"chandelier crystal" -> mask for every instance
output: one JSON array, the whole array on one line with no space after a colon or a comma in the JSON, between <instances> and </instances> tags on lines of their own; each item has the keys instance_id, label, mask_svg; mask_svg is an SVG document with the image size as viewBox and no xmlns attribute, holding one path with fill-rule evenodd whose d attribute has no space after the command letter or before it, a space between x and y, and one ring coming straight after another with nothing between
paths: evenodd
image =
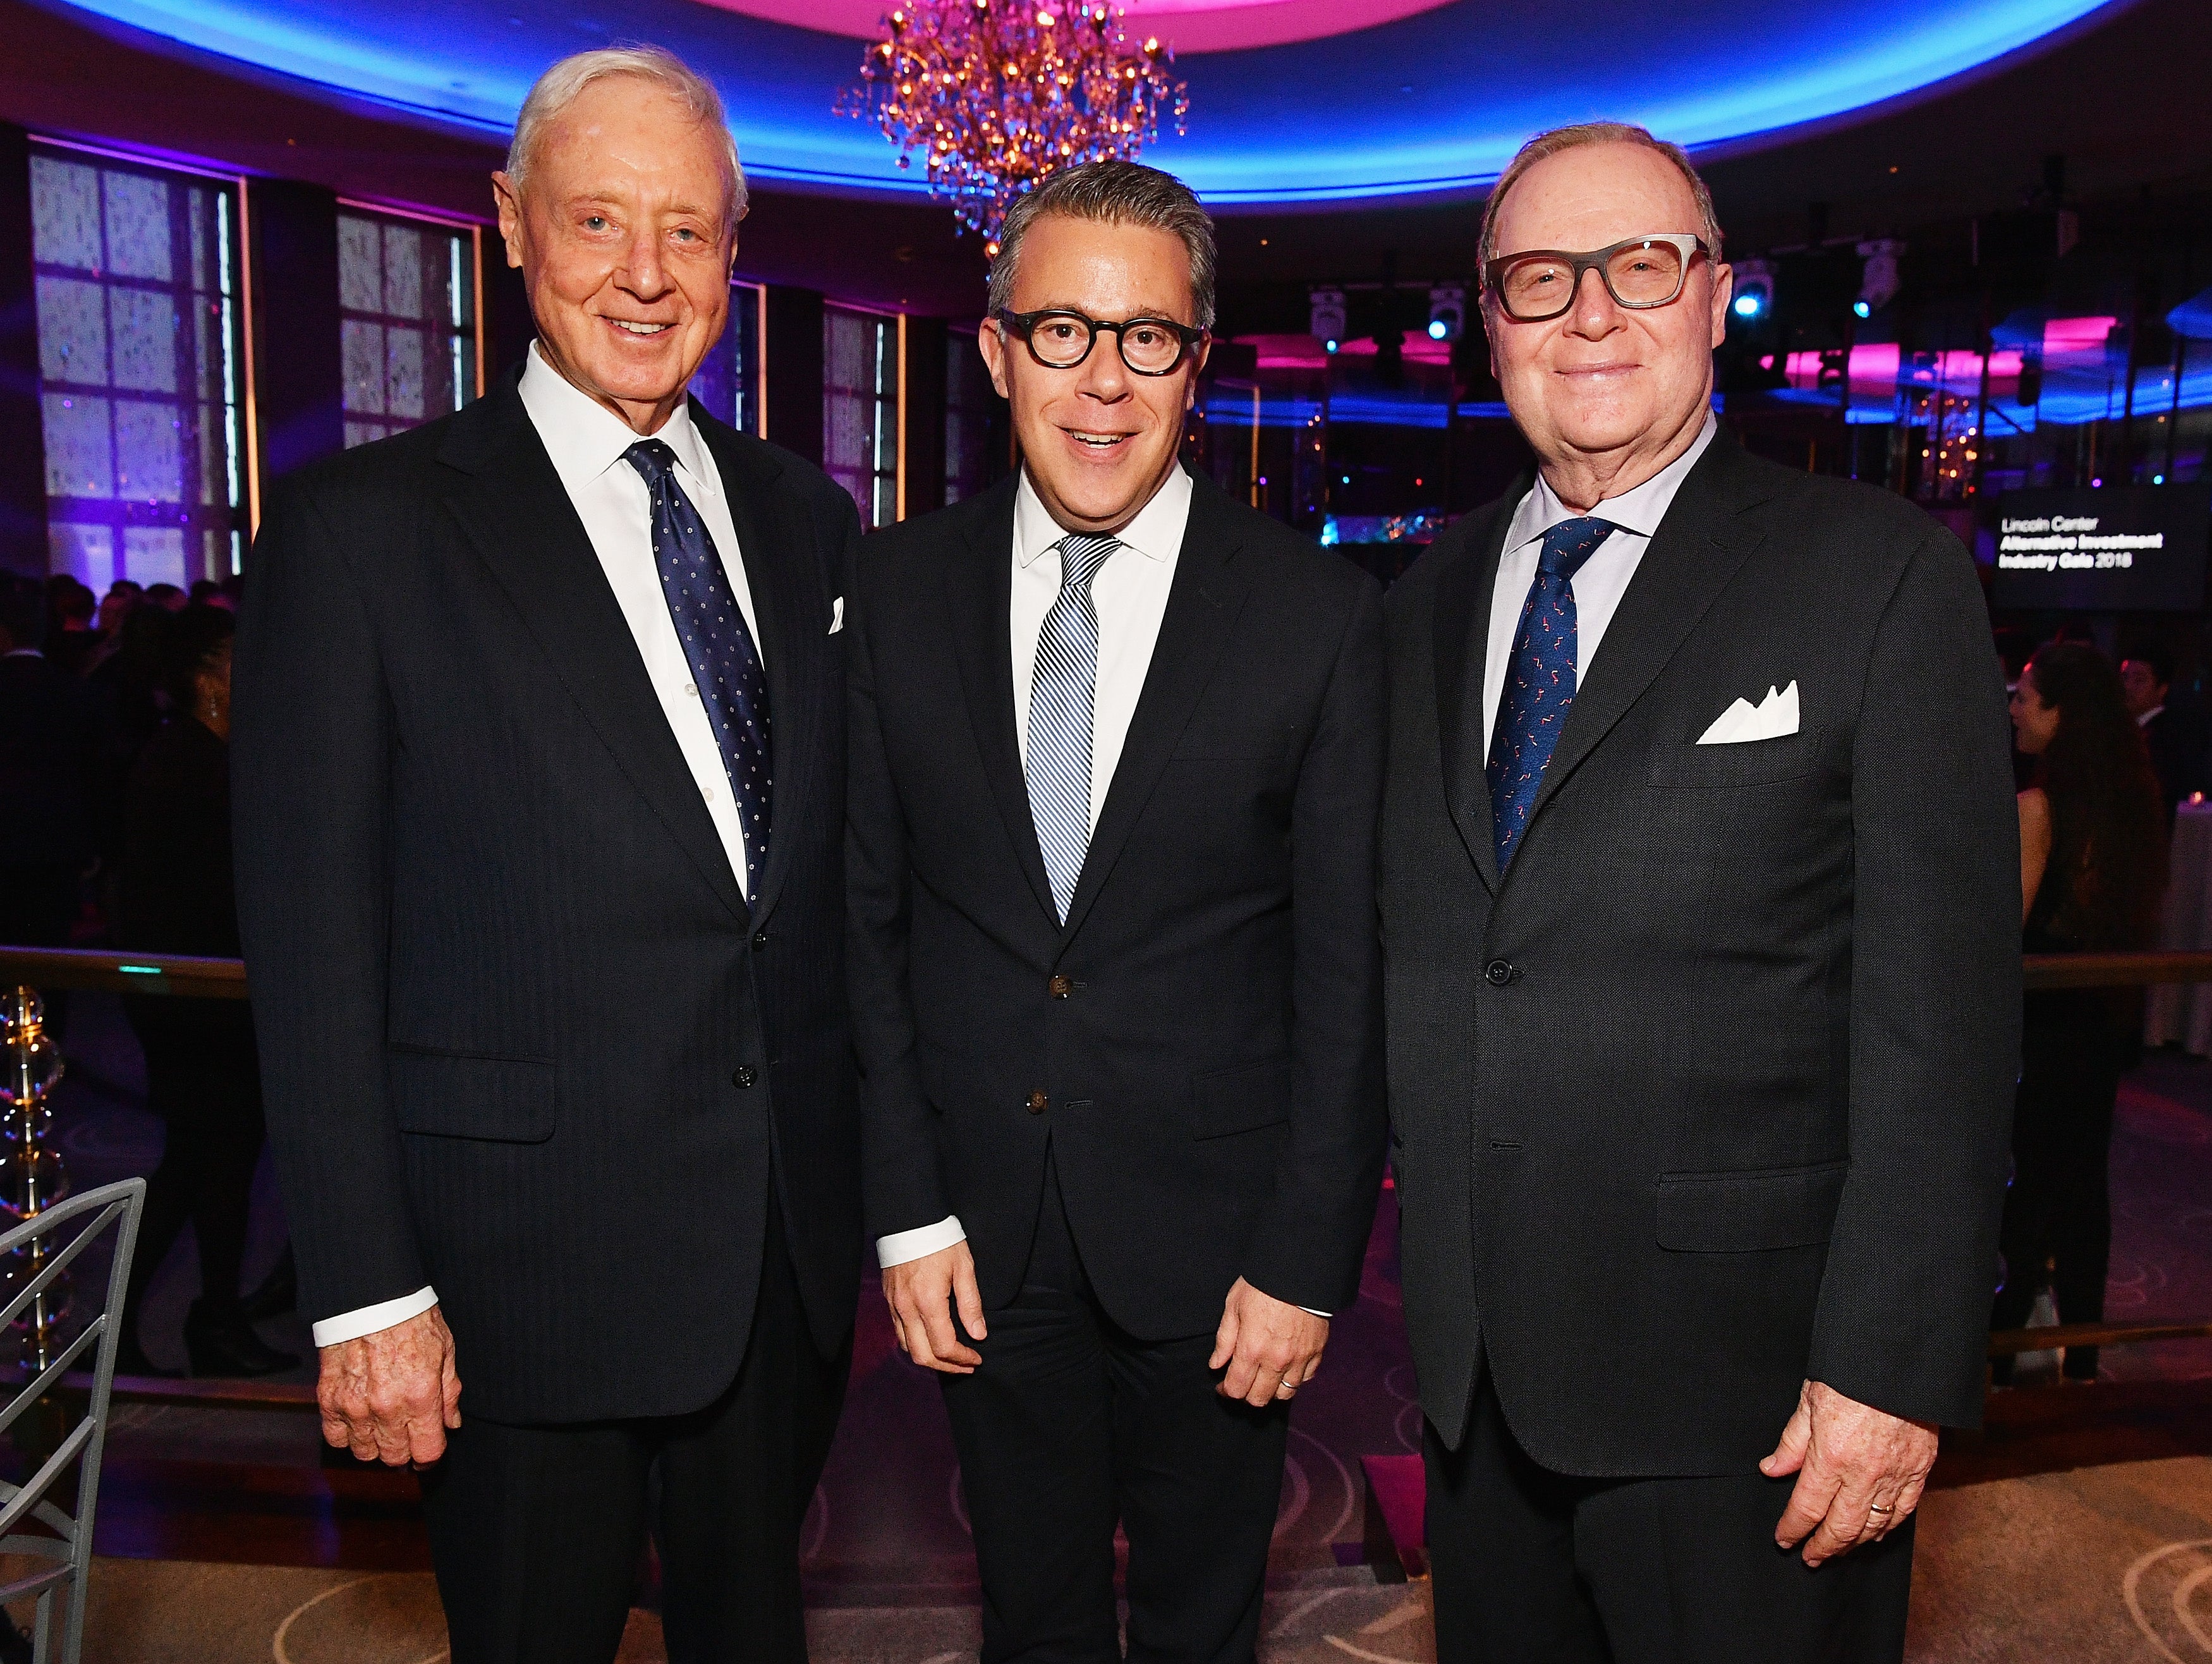
<instances>
[{"instance_id":1,"label":"chandelier crystal","mask_svg":"<svg viewBox=\"0 0 2212 1664\"><path fill-rule=\"evenodd\" d=\"M1181 134L1188 104L1185 86L1169 74L1174 58L1155 37L1133 47L1123 32L1121 9L1101 3L1066 9L1046 0L921 0L891 11L884 21L884 37L866 49L859 82L839 94L836 112L876 122L898 149L901 168L921 149L933 194L950 199L961 224L985 235L987 253L994 258L1005 216L1015 199L1057 169L1109 157L1135 160L1144 143L1155 140L1164 111Z\"/></svg>"}]
</instances>

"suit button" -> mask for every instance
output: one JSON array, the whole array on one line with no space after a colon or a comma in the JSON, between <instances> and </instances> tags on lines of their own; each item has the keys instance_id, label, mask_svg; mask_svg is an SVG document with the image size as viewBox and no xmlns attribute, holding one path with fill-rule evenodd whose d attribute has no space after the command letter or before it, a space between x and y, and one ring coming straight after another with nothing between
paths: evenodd
<instances>
[{"instance_id":1,"label":"suit button","mask_svg":"<svg viewBox=\"0 0 2212 1664\"><path fill-rule=\"evenodd\" d=\"M751 1066L742 1066L734 1072L732 1078L733 1084L740 1090L750 1089L757 1084L757 1072Z\"/></svg>"},{"instance_id":2,"label":"suit button","mask_svg":"<svg viewBox=\"0 0 2212 1664\"><path fill-rule=\"evenodd\" d=\"M1501 958L1491 961L1486 967L1483 973L1485 978L1492 987L1502 987L1512 981L1516 974L1515 968L1510 963Z\"/></svg>"},{"instance_id":3,"label":"suit button","mask_svg":"<svg viewBox=\"0 0 2212 1664\"><path fill-rule=\"evenodd\" d=\"M1048 1109L1049 1102L1048 1095L1040 1089L1030 1092L1026 1102L1026 1107L1031 1114L1042 1114Z\"/></svg>"},{"instance_id":4,"label":"suit button","mask_svg":"<svg viewBox=\"0 0 2212 1664\"><path fill-rule=\"evenodd\" d=\"M755 952L764 951L769 945L770 938L766 932L754 934L751 939L751 947Z\"/></svg>"},{"instance_id":5,"label":"suit button","mask_svg":"<svg viewBox=\"0 0 2212 1664\"><path fill-rule=\"evenodd\" d=\"M1054 975L1049 981L1048 987L1050 996L1054 999L1065 1000L1069 998L1073 985L1070 978L1064 975Z\"/></svg>"}]
</instances>

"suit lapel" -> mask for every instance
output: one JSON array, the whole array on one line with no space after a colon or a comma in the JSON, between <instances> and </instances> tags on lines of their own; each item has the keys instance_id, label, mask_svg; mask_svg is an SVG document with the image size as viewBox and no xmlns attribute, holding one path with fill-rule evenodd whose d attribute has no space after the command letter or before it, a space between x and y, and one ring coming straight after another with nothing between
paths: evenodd
<instances>
[{"instance_id":1,"label":"suit lapel","mask_svg":"<svg viewBox=\"0 0 2212 1664\"><path fill-rule=\"evenodd\" d=\"M744 900L712 822L651 684L630 630L581 523L510 379L454 419L440 458L461 475L447 501L452 513L620 768L726 906L740 919L746 916Z\"/></svg>"},{"instance_id":2,"label":"suit lapel","mask_svg":"<svg viewBox=\"0 0 2212 1664\"><path fill-rule=\"evenodd\" d=\"M987 781L1017 859L1048 921L1057 926L1057 913L1033 824L1015 724L1010 622L1014 506L1018 475L998 485L981 503L971 539L946 566L945 579L956 657L969 710L970 730L981 756Z\"/></svg>"},{"instance_id":3,"label":"suit lapel","mask_svg":"<svg viewBox=\"0 0 2212 1664\"><path fill-rule=\"evenodd\" d=\"M1571 775L1650 686L1765 534L1760 526L1742 520L1743 512L1770 495L1738 444L1721 432L1684 481L1632 580L1576 694L1531 811L1529 828Z\"/></svg>"},{"instance_id":4,"label":"suit lapel","mask_svg":"<svg viewBox=\"0 0 2212 1664\"><path fill-rule=\"evenodd\" d=\"M1072 939L1106 880L1151 796L1228 642L1247 590L1231 566L1238 545L1226 498L1208 480L1194 476L1189 516L1158 637L1116 768L1095 828L1062 934L1062 944Z\"/></svg>"},{"instance_id":5,"label":"suit lapel","mask_svg":"<svg viewBox=\"0 0 2212 1664\"><path fill-rule=\"evenodd\" d=\"M1494 892L1498 886L1493 825L1486 770L1488 738L1483 719L1490 610L1503 544L1517 505L1533 483L1533 473L1518 483L1493 507L1492 519L1438 580L1433 606L1439 733L1448 808L1486 885Z\"/></svg>"},{"instance_id":6,"label":"suit lapel","mask_svg":"<svg viewBox=\"0 0 2212 1664\"><path fill-rule=\"evenodd\" d=\"M823 689L830 683L823 660L830 655L827 604L812 547L813 531L793 495L777 485L782 465L766 447L743 446L734 433L695 405L692 417L714 457L732 522L761 639L758 645L769 684L773 777L769 850L751 912L756 921L764 920L772 909L801 835L801 819L816 785Z\"/></svg>"}]
</instances>

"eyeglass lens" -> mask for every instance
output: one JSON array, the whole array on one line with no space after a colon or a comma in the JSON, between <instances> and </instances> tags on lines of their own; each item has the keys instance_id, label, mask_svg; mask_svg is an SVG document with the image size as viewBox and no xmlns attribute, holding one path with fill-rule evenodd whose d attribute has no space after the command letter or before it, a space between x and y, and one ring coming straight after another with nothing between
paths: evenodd
<instances>
[{"instance_id":1,"label":"eyeglass lens","mask_svg":"<svg viewBox=\"0 0 2212 1664\"><path fill-rule=\"evenodd\" d=\"M1183 344L1177 334L1160 323L1135 319L1115 331L1124 362L1132 369L1143 373L1162 373L1174 367L1183 355ZM1030 336L1030 347L1041 362L1050 367L1071 367L1085 360L1091 345L1091 325L1081 316L1050 313L1038 319Z\"/></svg>"},{"instance_id":2,"label":"eyeglass lens","mask_svg":"<svg viewBox=\"0 0 2212 1664\"><path fill-rule=\"evenodd\" d=\"M1630 307L1662 305L1672 300L1680 288L1684 270L1682 252L1670 242L1641 242L1613 251L1601 268L1606 285L1615 302ZM1500 282L1500 295L1510 315L1524 319L1539 319L1559 315L1572 305L1577 269L1571 259L1549 253L1532 255L1508 264Z\"/></svg>"}]
</instances>

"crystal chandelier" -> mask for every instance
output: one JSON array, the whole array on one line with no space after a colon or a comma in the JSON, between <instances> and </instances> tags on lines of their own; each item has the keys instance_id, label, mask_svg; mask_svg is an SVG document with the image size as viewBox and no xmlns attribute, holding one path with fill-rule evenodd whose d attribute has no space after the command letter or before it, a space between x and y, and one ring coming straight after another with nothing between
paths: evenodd
<instances>
[{"instance_id":1,"label":"crystal chandelier","mask_svg":"<svg viewBox=\"0 0 2212 1664\"><path fill-rule=\"evenodd\" d=\"M1156 139L1164 109L1181 134L1188 104L1186 88L1169 74L1173 55L1155 38L1133 48L1123 32L1121 9L1101 3L1063 10L1055 0L921 0L888 14L884 38L867 48L858 82L840 94L836 110L856 118L875 118L907 168L913 151L921 149L933 194L950 198L961 224L985 236L987 253L994 258L1004 216L1015 198L1060 168L1109 157L1134 160L1145 143Z\"/></svg>"}]
</instances>

